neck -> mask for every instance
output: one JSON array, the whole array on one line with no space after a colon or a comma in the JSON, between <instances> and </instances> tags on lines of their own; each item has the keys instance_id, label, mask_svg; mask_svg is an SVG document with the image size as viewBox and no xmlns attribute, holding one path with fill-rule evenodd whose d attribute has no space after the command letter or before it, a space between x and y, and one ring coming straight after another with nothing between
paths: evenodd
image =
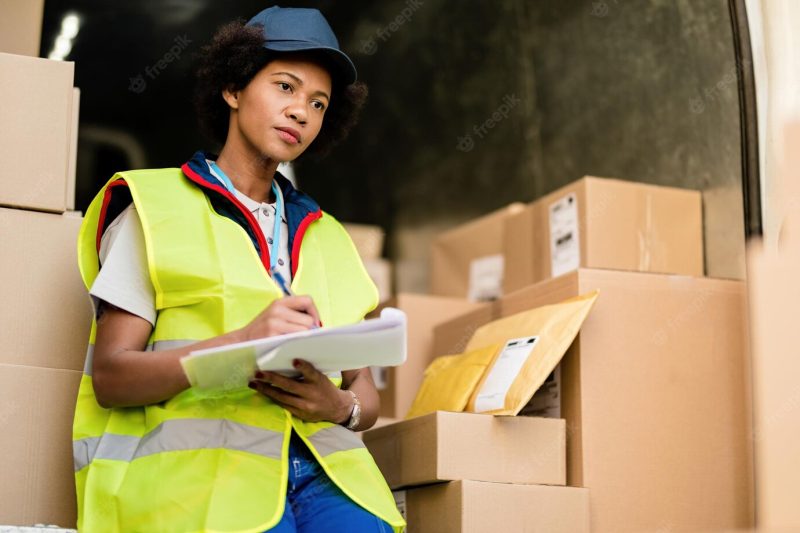
<instances>
[{"instance_id":1,"label":"neck","mask_svg":"<svg viewBox=\"0 0 800 533\"><path fill-rule=\"evenodd\" d=\"M272 184L279 162L268 157L263 156L253 149L246 147L243 143L237 142L229 137L216 162L229 178L237 190L255 201L270 203L276 201L272 192Z\"/></svg>"}]
</instances>

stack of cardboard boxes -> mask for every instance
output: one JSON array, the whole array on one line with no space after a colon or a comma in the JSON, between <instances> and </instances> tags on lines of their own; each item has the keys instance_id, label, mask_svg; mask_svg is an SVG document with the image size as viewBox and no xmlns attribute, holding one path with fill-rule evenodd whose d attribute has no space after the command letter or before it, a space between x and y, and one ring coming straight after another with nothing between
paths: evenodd
<instances>
[{"instance_id":1,"label":"stack of cardboard boxes","mask_svg":"<svg viewBox=\"0 0 800 533\"><path fill-rule=\"evenodd\" d=\"M555 383L548 383L558 404L554 411L565 421L567 486L588 490L593 533L730 529L752 527L754 518L752 446L745 285L739 281L703 278L702 199L699 192L587 176L528 205L512 205L440 236L432 246L432 293L461 298L463 312L449 318L425 321L425 336L431 340L426 352L409 351L409 366L420 383L420 370L437 356L462 353L473 332L489 321L598 290L598 301L557 369ZM411 531L436 531L436 519L420 524L418 516L447 516L456 501L463 506L460 525L437 529L451 531L479 530L480 499L468 496L469 480L506 483L496 501L519 497L532 507L547 499L544 489L511 497L519 483L542 483L505 477L502 464L492 480L480 478L466 466L509 453L519 444L500 438L488 449L482 444L493 436L469 431L471 419L485 418L510 425L523 417L500 419L486 415L437 413L372 430L363 436L394 488L448 480L463 481L408 490L405 502ZM513 456L517 470L541 465L542 435L521 437L526 452ZM403 477L396 470L432 469L431 458L447 461L450 474ZM544 516L525 515L520 504L509 512L536 530L555 531ZM494 290L498 299L468 308L469 297L491 296ZM460 416L464 421L447 426L434 423L447 416ZM404 444L415 434L416 455L406 454ZM425 424L437 435L435 444L422 437ZM571 514L563 513L560 523L575 528ZM410 344L420 332L409 330ZM499 431L487 425L481 431Z\"/></svg>"},{"instance_id":2,"label":"stack of cardboard boxes","mask_svg":"<svg viewBox=\"0 0 800 533\"><path fill-rule=\"evenodd\" d=\"M27 525L45 523L74 528L76 510L71 441L73 411L83 367L91 321L91 307L78 272L76 254L77 235L82 219L73 209L78 106L78 92L73 87L73 64L0 52L0 232L3 251L0 261L0 324L0 446L0 473L0 524ZM16 2L24 13L38 2ZM13 18L14 9L3 18Z\"/></svg>"},{"instance_id":3,"label":"stack of cardboard boxes","mask_svg":"<svg viewBox=\"0 0 800 533\"><path fill-rule=\"evenodd\" d=\"M589 533L589 495L586 489L566 487L566 428L564 420L527 417L494 417L469 413L438 412L372 430L364 435L365 443L383 472L411 532L476 531L546 531L550 533Z\"/></svg>"}]
</instances>

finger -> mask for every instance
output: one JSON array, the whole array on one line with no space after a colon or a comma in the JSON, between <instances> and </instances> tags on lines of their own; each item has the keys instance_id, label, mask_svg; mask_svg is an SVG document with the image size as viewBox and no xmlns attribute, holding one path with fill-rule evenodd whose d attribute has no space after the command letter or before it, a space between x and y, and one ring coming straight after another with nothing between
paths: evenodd
<instances>
[{"instance_id":1,"label":"finger","mask_svg":"<svg viewBox=\"0 0 800 533\"><path fill-rule=\"evenodd\" d=\"M291 407L302 410L306 405L307 402L297 396L290 394L268 384L256 381L252 381L249 385L250 387L285 407Z\"/></svg>"},{"instance_id":2,"label":"finger","mask_svg":"<svg viewBox=\"0 0 800 533\"><path fill-rule=\"evenodd\" d=\"M304 384L299 382L294 379L272 372L257 371L255 375L254 381L275 387L297 396L302 396Z\"/></svg>"},{"instance_id":3,"label":"finger","mask_svg":"<svg viewBox=\"0 0 800 533\"><path fill-rule=\"evenodd\" d=\"M297 311L310 315L314 320L316 325L320 325L320 315L311 297L306 295L295 295L295 296L283 298L288 307Z\"/></svg>"},{"instance_id":4,"label":"finger","mask_svg":"<svg viewBox=\"0 0 800 533\"><path fill-rule=\"evenodd\" d=\"M305 382L315 383L326 376L319 371L310 363L301 359L294 359L293 364L294 368L301 373Z\"/></svg>"},{"instance_id":5,"label":"finger","mask_svg":"<svg viewBox=\"0 0 800 533\"><path fill-rule=\"evenodd\" d=\"M291 322L279 317L274 318L269 320L269 324L271 328L272 334L277 335L307 331L310 326L301 325Z\"/></svg>"},{"instance_id":6,"label":"finger","mask_svg":"<svg viewBox=\"0 0 800 533\"><path fill-rule=\"evenodd\" d=\"M298 311L288 307L281 306L276 309L275 316L287 322L302 326L306 329L309 329L315 325L315 318L306 313Z\"/></svg>"}]
</instances>

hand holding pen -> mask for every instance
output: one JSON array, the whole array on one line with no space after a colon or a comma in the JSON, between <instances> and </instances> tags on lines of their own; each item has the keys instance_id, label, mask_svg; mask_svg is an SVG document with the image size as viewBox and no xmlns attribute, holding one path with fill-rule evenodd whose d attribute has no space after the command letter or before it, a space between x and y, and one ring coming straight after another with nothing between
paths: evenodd
<instances>
[{"instance_id":1,"label":"hand holding pen","mask_svg":"<svg viewBox=\"0 0 800 533\"><path fill-rule=\"evenodd\" d=\"M270 274L274 280L276 282L283 292L285 297L296 297L288 284L281 274L276 269L270 268ZM319 318L319 314L314 306L314 314L315 322L311 329L315 329L320 327L321 322ZM312 303L313 306L313 300Z\"/></svg>"},{"instance_id":2,"label":"hand holding pen","mask_svg":"<svg viewBox=\"0 0 800 533\"><path fill-rule=\"evenodd\" d=\"M284 279L277 272L273 272L273 278L286 296L275 300L245 327L240 330L243 341L302 331L319 327L320 323L319 313L311 297L303 295L294 295L286 284Z\"/></svg>"}]
</instances>

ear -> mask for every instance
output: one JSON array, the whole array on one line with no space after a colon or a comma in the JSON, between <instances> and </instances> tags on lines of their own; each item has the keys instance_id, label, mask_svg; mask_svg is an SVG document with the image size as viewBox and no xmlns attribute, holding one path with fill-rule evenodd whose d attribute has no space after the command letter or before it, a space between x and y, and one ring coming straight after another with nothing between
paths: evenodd
<instances>
[{"instance_id":1,"label":"ear","mask_svg":"<svg viewBox=\"0 0 800 533\"><path fill-rule=\"evenodd\" d=\"M241 91L232 91L229 89L224 89L222 92L222 96L231 109L238 109L238 98Z\"/></svg>"}]
</instances>

